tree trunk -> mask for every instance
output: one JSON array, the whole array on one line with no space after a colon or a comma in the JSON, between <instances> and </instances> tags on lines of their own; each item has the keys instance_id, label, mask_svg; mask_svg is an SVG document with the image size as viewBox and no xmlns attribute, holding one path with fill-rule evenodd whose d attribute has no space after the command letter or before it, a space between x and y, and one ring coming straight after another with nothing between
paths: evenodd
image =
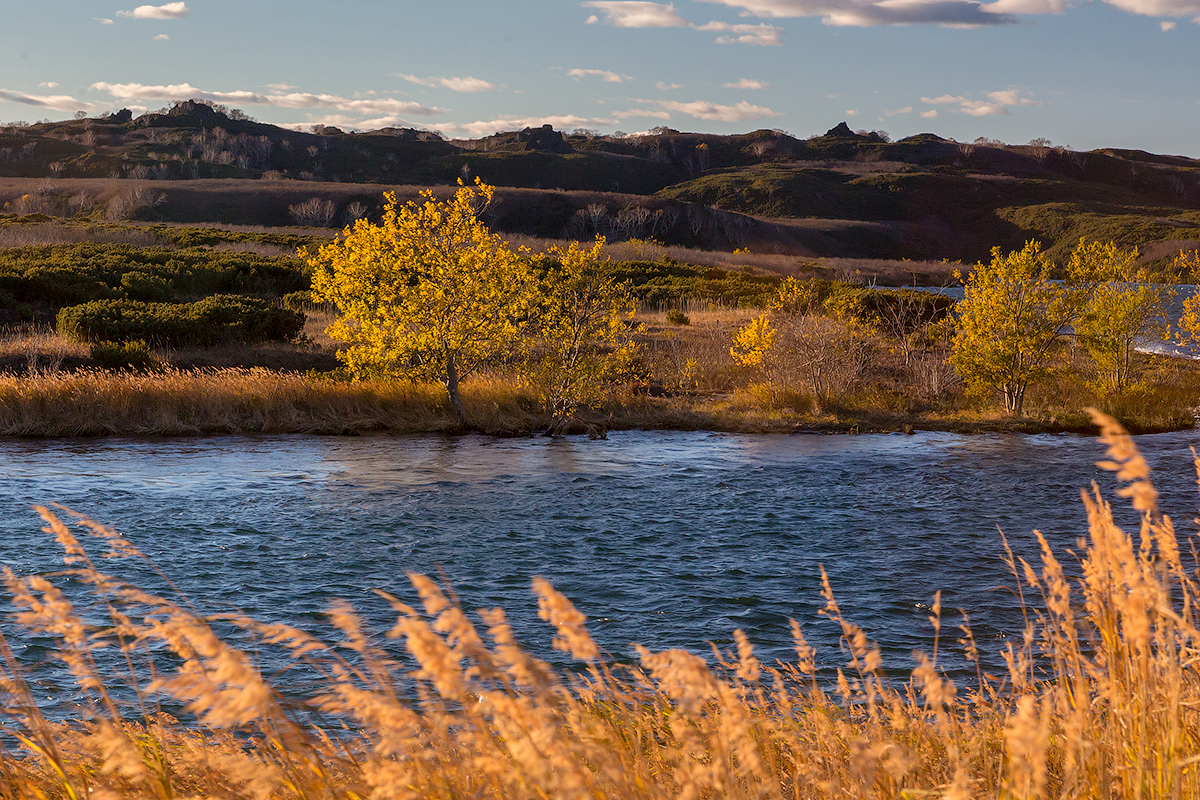
<instances>
[{"instance_id":1,"label":"tree trunk","mask_svg":"<svg viewBox=\"0 0 1200 800\"><path fill-rule=\"evenodd\" d=\"M446 357L446 378L445 383L452 412L457 422L461 425L466 426L466 415L459 389L459 380L456 359L454 353L448 353Z\"/></svg>"}]
</instances>

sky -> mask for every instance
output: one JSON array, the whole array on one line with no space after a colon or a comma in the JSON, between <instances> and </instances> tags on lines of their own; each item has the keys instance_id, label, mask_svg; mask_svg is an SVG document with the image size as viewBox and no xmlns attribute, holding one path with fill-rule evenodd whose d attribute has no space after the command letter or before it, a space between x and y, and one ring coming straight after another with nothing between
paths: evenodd
<instances>
[{"instance_id":1,"label":"sky","mask_svg":"<svg viewBox=\"0 0 1200 800\"><path fill-rule=\"evenodd\" d=\"M682 131L737 133L769 127L806 139L845 121L855 130L885 130L894 140L925 131L967 143L983 137L1018 145L1041 138L1079 150L1114 147L1200 157L1200 0L678 0L668 3L616 0L338 0L185 0L147 6L108 0L0 0L0 122L33 122L130 108L137 114L162 108L179 99L202 98L236 108L263 122L302 128L321 123L355 131L396 125L437 130L450 137L473 137L548 123L565 132L579 128L634 133L664 125Z\"/></svg>"}]
</instances>

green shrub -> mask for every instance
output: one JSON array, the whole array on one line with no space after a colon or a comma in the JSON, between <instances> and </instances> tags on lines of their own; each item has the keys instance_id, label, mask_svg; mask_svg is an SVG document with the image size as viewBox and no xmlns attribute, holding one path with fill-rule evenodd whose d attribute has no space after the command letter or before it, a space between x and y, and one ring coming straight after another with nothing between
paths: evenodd
<instances>
[{"instance_id":1,"label":"green shrub","mask_svg":"<svg viewBox=\"0 0 1200 800\"><path fill-rule=\"evenodd\" d=\"M268 341L292 341L304 326L304 314L275 306L267 301L235 295L216 295L194 303L149 303L131 300L100 300L62 309L57 316L57 331L68 340L80 342L127 342L141 340L168 347L201 346Z\"/></svg>"},{"instance_id":2,"label":"green shrub","mask_svg":"<svg viewBox=\"0 0 1200 800\"><path fill-rule=\"evenodd\" d=\"M94 343L91 347L90 357L95 365L104 369L123 371L148 371L157 365L146 342L142 340L121 343L108 341Z\"/></svg>"},{"instance_id":3,"label":"green shrub","mask_svg":"<svg viewBox=\"0 0 1200 800\"><path fill-rule=\"evenodd\" d=\"M128 272L121 276L121 286L127 296L131 299L149 302L164 302L170 300L172 295L170 283L163 277L142 272Z\"/></svg>"},{"instance_id":4,"label":"green shrub","mask_svg":"<svg viewBox=\"0 0 1200 800\"><path fill-rule=\"evenodd\" d=\"M297 312L304 312L306 308L314 303L314 299L311 291L307 290L303 290L286 294L282 298L282 303L285 308Z\"/></svg>"},{"instance_id":5,"label":"green shrub","mask_svg":"<svg viewBox=\"0 0 1200 800\"><path fill-rule=\"evenodd\" d=\"M197 296L220 293L234 293L273 297L308 288L308 277L303 264L296 258L288 256L263 256L252 253L219 251L197 248L178 250L139 247L122 244L84 243L64 245L37 245L0 249L0 290L6 291L19 301L46 303L57 308L82 304L90 301L126 297L152 302L169 300L171 295L161 295L161 284L155 290L144 283L148 276L165 281L173 294ZM124 277L131 273L138 273L134 290L130 291ZM143 286L155 296L139 293Z\"/></svg>"},{"instance_id":6,"label":"green shrub","mask_svg":"<svg viewBox=\"0 0 1200 800\"><path fill-rule=\"evenodd\" d=\"M669 309L666 314L666 319L669 324L684 326L690 324L690 318L684 313L677 309Z\"/></svg>"}]
</instances>

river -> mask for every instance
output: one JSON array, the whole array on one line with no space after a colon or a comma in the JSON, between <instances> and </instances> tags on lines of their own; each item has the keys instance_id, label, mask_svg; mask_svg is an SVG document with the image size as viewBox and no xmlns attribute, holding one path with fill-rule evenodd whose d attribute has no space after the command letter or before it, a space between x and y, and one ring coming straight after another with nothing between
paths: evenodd
<instances>
[{"instance_id":1,"label":"river","mask_svg":"<svg viewBox=\"0 0 1200 800\"><path fill-rule=\"evenodd\" d=\"M1017 553L1036 562L1035 526L1044 532L1064 559L1087 525L1078 490L1095 479L1114 501L1113 478L1092 466L1104 453L1095 439L1066 435L761 436L666 432L618 432L606 441L423 436L398 438L251 437L0 442L1 505L7 525L0 560L21 575L61 569L57 547L28 507L36 503L60 502L122 530L207 613L238 608L262 619L287 621L321 631L324 610L335 596L354 602L382 635L391 623L390 611L370 590L379 587L416 604L406 572L444 574L467 608L501 606L510 611L518 636L540 655L553 657L529 587L531 575L544 575L588 616L594 637L616 658L629 658L631 642L709 652L708 641L726 647L735 628L743 628L765 660L792 659L788 618L800 620L825 667L844 663L834 627L821 617L819 566L825 565L844 612L880 643L889 669L908 670L913 650L933 648L928 606L939 589L946 609L966 608L988 664L999 670L1001 642L1020 633L1021 619L1002 558L1001 527ZM1187 533L1197 508L1196 479L1189 447L1199 444L1196 431L1138 437L1138 443L1154 466L1164 508ZM157 578L134 561L102 566L158 589ZM21 641L20 657L44 656L47 641ZM966 666L951 646L943 662L952 675Z\"/></svg>"}]
</instances>

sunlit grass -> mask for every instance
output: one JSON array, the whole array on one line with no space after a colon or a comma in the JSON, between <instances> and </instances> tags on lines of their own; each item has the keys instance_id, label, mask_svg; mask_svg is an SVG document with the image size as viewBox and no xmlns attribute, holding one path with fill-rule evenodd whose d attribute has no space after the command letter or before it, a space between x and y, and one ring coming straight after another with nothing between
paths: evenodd
<instances>
[{"instance_id":1,"label":"sunlit grass","mask_svg":"<svg viewBox=\"0 0 1200 800\"><path fill-rule=\"evenodd\" d=\"M587 631L585 616L544 580L532 580L541 616L554 631L553 644L575 668L559 672L520 646L500 608L467 613L445 588L420 575L409 575L424 607L415 609L386 594L397 620L385 638L367 629L348 603L331 601L325 638L277 621L259 621L233 614L205 617L186 601L150 594L99 571L80 538L119 558L144 559L120 533L67 512L40 509L78 587L92 591L91 601L72 600L44 576L5 576L20 626L57 642L54 653L79 686L81 717L51 723L17 656L6 644L0 676L8 748L0 754L0 798L143 798L598 798L1185 798L1200 794L1200 634L1195 616L1200 593L1192 544L1159 512L1146 463L1113 420L1099 417L1110 461L1142 523L1134 534L1120 529L1097 490L1083 493L1090 523L1078 570L1065 570L1043 538L1039 564L1016 557L998 539L997 558L1007 558L1029 622L1001 651L1007 670L954 685L938 667L948 650L979 665L979 646L965 621L943 617L937 596L929 618L936 633L905 678L885 675L879 650L824 580L824 615L840 628L844 655L833 664L819 664L795 621L792 663L760 663L748 638L736 631L732 650L714 658L638 646L632 665L608 661ZM298 701L289 681L298 673L317 680L310 694ZM185 710L181 721L158 711L160 701ZM253 646L243 650L217 636L216 627ZM288 663L268 678L257 663Z\"/></svg>"}]
</instances>

